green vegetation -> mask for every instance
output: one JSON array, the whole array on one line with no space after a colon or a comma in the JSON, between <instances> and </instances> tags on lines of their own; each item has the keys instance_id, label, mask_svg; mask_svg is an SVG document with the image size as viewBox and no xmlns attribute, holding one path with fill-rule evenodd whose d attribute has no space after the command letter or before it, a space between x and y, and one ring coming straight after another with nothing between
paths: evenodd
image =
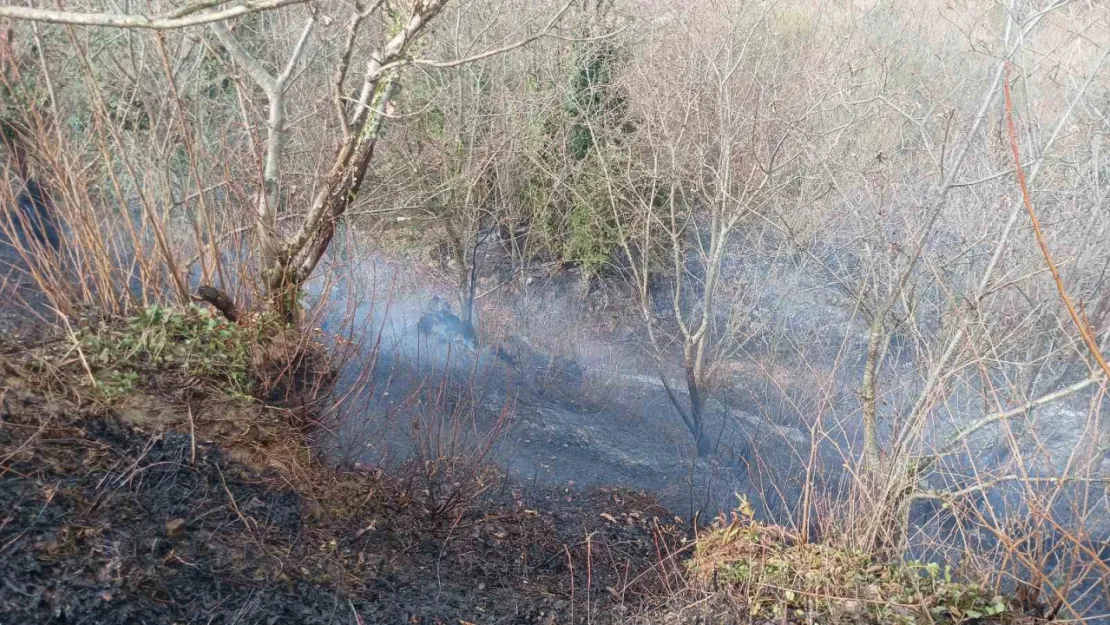
<instances>
[{"instance_id":1,"label":"green vegetation","mask_svg":"<svg viewBox=\"0 0 1110 625\"><path fill-rule=\"evenodd\" d=\"M254 389L255 382L252 377L252 349L270 324L258 323L245 327L230 323L208 309L192 305L182 309L152 306L129 318L102 322L94 326L76 331L76 346L95 385L95 394L102 400L110 400L128 393L137 381L140 372L153 370L162 373L179 373L194 381L215 386L231 397L249 397Z\"/></svg>"},{"instance_id":2,"label":"green vegetation","mask_svg":"<svg viewBox=\"0 0 1110 625\"><path fill-rule=\"evenodd\" d=\"M590 276L598 274L610 259L619 242L619 232L611 217L611 201L604 193L604 180L597 179L589 183L581 182L580 192L585 192L585 195L575 195L572 202L572 207L568 215L566 237L562 252L564 258L581 266L585 274ZM584 177L596 172L596 168L582 172Z\"/></svg>"},{"instance_id":3,"label":"green vegetation","mask_svg":"<svg viewBox=\"0 0 1110 625\"><path fill-rule=\"evenodd\" d=\"M619 232L613 216L614 203L605 166L626 158L621 150L613 149L628 122L626 97L616 80L622 61L620 50L612 41L582 43L573 55L573 64L562 90L562 104L533 120L530 126L531 155L525 167L518 202L533 225L538 239L537 252L546 251L556 258L580 266L586 276L598 275L611 259L619 244Z\"/></svg>"},{"instance_id":4,"label":"green vegetation","mask_svg":"<svg viewBox=\"0 0 1110 625\"><path fill-rule=\"evenodd\" d=\"M822 623L927 624L977 622L1009 622L1013 616L1004 598L979 586L955 580L949 567L932 563L910 562L882 562L863 552L820 543L802 543L788 538L780 528L765 526L734 515L731 523L719 523L710 533L700 538L694 555L688 563L693 578L708 586L714 585L739 603L749 617L781 619L803 618Z\"/></svg>"},{"instance_id":5,"label":"green vegetation","mask_svg":"<svg viewBox=\"0 0 1110 625\"><path fill-rule=\"evenodd\" d=\"M626 113L626 102L619 89L614 83L620 60L617 49L611 42L603 41L599 43L586 43L578 50L575 68L570 80L563 112L570 121L568 142L570 153L576 160L582 160L589 154L596 141L595 134L599 128L619 125Z\"/></svg>"}]
</instances>

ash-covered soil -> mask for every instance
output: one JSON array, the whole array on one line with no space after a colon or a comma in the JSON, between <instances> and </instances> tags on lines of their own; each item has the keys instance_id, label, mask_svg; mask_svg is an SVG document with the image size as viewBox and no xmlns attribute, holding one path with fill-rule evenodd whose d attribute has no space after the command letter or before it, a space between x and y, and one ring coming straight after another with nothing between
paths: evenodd
<instances>
[{"instance_id":1,"label":"ash-covered soil","mask_svg":"<svg viewBox=\"0 0 1110 625\"><path fill-rule=\"evenodd\" d=\"M458 411L487 430L501 428L493 456L516 480L547 486L619 484L653 493L671 510L686 517L731 509L738 492L753 501L760 519L783 523L792 520L810 461L808 425L794 415L799 405L783 400L815 386L807 371L736 360L721 368L720 380L710 394L705 417L717 454L699 459L694 441L666 394L659 375L667 375L682 402L687 398L680 353L654 359L633 293L609 279L584 280L579 270L540 264L519 267L495 234L479 246L479 298L475 306L478 349L422 335L418 327L425 305L437 296L461 314L452 267L407 257L397 257L371 246L352 245L355 260L345 266L319 321L325 333L352 343L337 386L349 400L319 447L341 461L376 465L416 456L412 423L427 418L421 413L441 387L462 398ZM835 485L843 459L836 451L823 459L820 473ZM499 419L508 406L509 418L502 428ZM657 296L671 307L664 291ZM847 401L859 403L850 392Z\"/></svg>"},{"instance_id":2,"label":"ash-covered soil","mask_svg":"<svg viewBox=\"0 0 1110 625\"><path fill-rule=\"evenodd\" d=\"M428 512L428 483L405 473L351 472L341 474L316 463L305 447L299 457L273 458L274 449L252 439L243 446L228 438L205 443L207 413L197 410L192 430L183 422L168 428L166 414L195 414L163 396L138 403L162 414L150 419L60 399L39 389L40 377L19 368L10 348L0 362L0 404L0 624L68 623L530 623L615 622L648 606L661 592L668 554L681 549L681 534L669 514L645 494L618 490L525 489L493 473L479 498L436 515Z\"/></svg>"}]
</instances>

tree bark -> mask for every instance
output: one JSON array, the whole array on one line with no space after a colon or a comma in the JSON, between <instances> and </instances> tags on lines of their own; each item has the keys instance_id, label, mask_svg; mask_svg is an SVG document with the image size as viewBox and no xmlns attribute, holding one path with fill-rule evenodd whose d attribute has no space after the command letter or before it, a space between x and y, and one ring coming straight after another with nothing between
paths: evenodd
<instances>
[{"instance_id":1,"label":"tree bark","mask_svg":"<svg viewBox=\"0 0 1110 625\"><path fill-rule=\"evenodd\" d=\"M217 309L225 318L234 323L240 322L240 314L234 300L225 292L209 285L204 285L198 288L196 296L196 300L207 302Z\"/></svg>"}]
</instances>

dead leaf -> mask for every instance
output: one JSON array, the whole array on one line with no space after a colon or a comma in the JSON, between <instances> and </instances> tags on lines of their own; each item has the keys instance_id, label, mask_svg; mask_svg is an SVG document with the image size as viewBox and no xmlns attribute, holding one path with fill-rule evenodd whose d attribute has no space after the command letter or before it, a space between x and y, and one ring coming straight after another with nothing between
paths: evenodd
<instances>
[{"instance_id":1,"label":"dead leaf","mask_svg":"<svg viewBox=\"0 0 1110 625\"><path fill-rule=\"evenodd\" d=\"M184 519L180 518L176 518L165 523L166 535L172 537L176 535L182 530L186 523Z\"/></svg>"},{"instance_id":2,"label":"dead leaf","mask_svg":"<svg viewBox=\"0 0 1110 625\"><path fill-rule=\"evenodd\" d=\"M374 531L376 528L376 520L374 520L366 527L361 529L355 534L354 538L356 540L366 533Z\"/></svg>"},{"instance_id":3,"label":"dead leaf","mask_svg":"<svg viewBox=\"0 0 1110 625\"><path fill-rule=\"evenodd\" d=\"M617 523L617 522L616 518L611 515L607 513L601 513L600 516L607 521L611 523Z\"/></svg>"}]
</instances>

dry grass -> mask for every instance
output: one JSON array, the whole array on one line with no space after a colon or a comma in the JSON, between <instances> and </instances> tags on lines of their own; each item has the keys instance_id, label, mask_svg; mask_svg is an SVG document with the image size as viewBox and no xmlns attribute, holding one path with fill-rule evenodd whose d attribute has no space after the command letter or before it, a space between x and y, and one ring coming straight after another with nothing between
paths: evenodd
<instances>
[{"instance_id":1,"label":"dry grass","mask_svg":"<svg viewBox=\"0 0 1110 625\"><path fill-rule=\"evenodd\" d=\"M336 604L357 622L393 622L414 618L427 622L496 618L561 619L570 610L599 623L618 623L630 607L659 593L652 567L659 549L673 550L681 533L659 519L666 513L648 496L617 490L571 492L564 489L527 491L484 471L496 487L447 508L431 507L420 491L424 469L336 471L311 453L303 429L291 427L284 411L212 397L192 402L164 394L156 380L137 385L126 401L89 413L74 395L55 396L32 355L8 345L0 370L0 498L13 505L0 515L0 550L14 570L0 596L0 606L31 624L59 609L81 609L105 622L139 613L150 619L235 613L248 620L282 612L327 619ZM36 589L43 583L57 589L34 607L10 589ZM459 476L437 470L426 475L448 488ZM155 544L153 561L142 559Z\"/></svg>"}]
</instances>

